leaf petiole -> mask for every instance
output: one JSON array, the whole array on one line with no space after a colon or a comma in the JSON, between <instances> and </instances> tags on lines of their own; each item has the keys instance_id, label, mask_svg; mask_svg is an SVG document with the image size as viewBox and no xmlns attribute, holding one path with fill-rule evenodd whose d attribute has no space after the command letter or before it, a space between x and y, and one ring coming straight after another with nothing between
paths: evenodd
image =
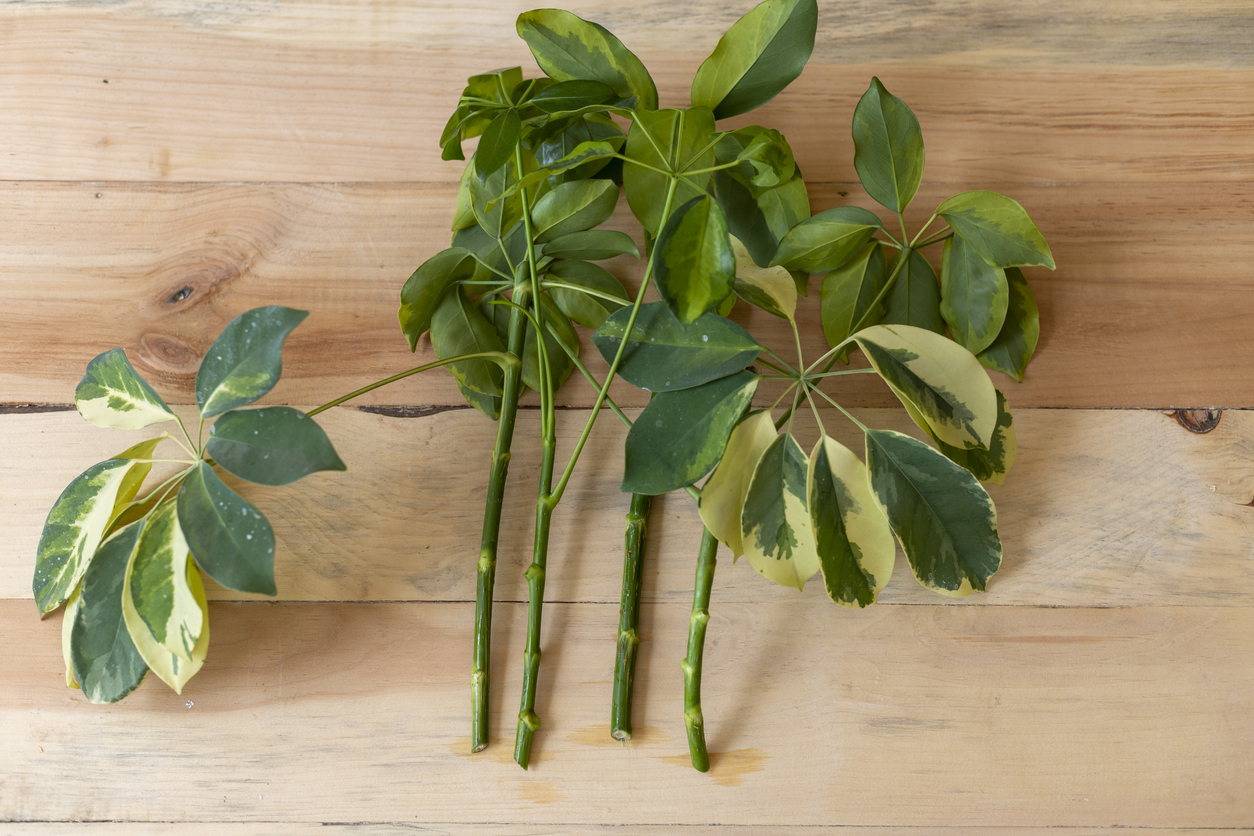
<instances>
[{"instance_id":1,"label":"leaf petiole","mask_svg":"<svg viewBox=\"0 0 1254 836\"><path fill-rule=\"evenodd\" d=\"M861 422L846 409L825 393L814 387L814 391L825 399L833 406L841 412L860 428L864 432L868 432L868 427Z\"/></svg>"},{"instance_id":2,"label":"leaf petiole","mask_svg":"<svg viewBox=\"0 0 1254 836\"><path fill-rule=\"evenodd\" d=\"M471 359L487 359L497 363L504 369L520 365L522 361L507 352L488 351L461 355L428 363L375 382L313 409L305 414L311 417L335 406L389 384L428 370Z\"/></svg>"}]
</instances>

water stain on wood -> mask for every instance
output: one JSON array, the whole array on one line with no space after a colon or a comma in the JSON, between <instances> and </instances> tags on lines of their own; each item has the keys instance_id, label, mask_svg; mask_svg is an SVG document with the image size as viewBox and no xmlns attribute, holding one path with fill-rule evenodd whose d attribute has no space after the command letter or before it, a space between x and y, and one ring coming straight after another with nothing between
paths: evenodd
<instances>
[{"instance_id":1,"label":"water stain on wood","mask_svg":"<svg viewBox=\"0 0 1254 836\"><path fill-rule=\"evenodd\" d=\"M1209 433L1217 427L1222 417L1223 409L1177 409L1173 414L1179 424L1191 432L1199 434Z\"/></svg>"},{"instance_id":2,"label":"water stain on wood","mask_svg":"<svg viewBox=\"0 0 1254 836\"><path fill-rule=\"evenodd\" d=\"M714 783L726 787L737 787L743 783L747 775L764 770L766 761L771 757L764 751L757 748L746 748L720 752L709 752L710 767L709 776ZM686 754L659 757L663 761L691 769L691 757Z\"/></svg>"},{"instance_id":3,"label":"water stain on wood","mask_svg":"<svg viewBox=\"0 0 1254 836\"><path fill-rule=\"evenodd\" d=\"M488 748L477 753L471 751L472 741L471 737L467 736L458 739L449 744L448 749L449 753L456 756L472 757L477 760L481 760L504 764L513 765L512 747L509 741L493 741Z\"/></svg>"}]
</instances>

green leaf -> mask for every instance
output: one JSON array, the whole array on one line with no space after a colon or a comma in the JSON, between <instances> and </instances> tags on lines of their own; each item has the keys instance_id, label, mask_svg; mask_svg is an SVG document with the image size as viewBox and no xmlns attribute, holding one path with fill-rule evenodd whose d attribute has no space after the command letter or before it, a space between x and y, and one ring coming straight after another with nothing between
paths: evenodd
<instances>
[{"instance_id":1,"label":"green leaf","mask_svg":"<svg viewBox=\"0 0 1254 836\"><path fill-rule=\"evenodd\" d=\"M541 252L545 257L560 259L602 260L622 255L630 255L639 258L639 251L631 237L625 233L613 230L588 230L565 234L555 238L543 245Z\"/></svg>"},{"instance_id":2,"label":"green leaf","mask_svg":"<svg viewBox=\"0 0 1254 836\"><path fill-rule=\"evenodd\" d=\"M770 265L782 239L793 226L811 215L804 181L798 172L789 182L772 189L758 190L756 198L751 189L736 180L725 169L714 173L712 182L715 196L724 210L731 234L742 241L757 264L761 266Z\"/></svg>"},{"instance_id":3,"label":"green leaf","mask_svg":"<svg viewBox=\"0 0 1254 836\"><path fill-rule=\"evenodd\" d=\"M976 355L989 346L1001 330L1007 314L1009 290L1004 270L991 266L962 238L955 236L945 241L941 279L941 314L949 326L954 339Z\"/></svg>"},{"instance_id":4,"label":"green leaf","mask_svg":"<svg viewBox=\"0 0 1254 836\"><path fill-rule=\"evenodd\" d=\"M432 345L438 358L445 359L467 354L491 351L505 351L505 347L493 326L470 300L463 287L459 285L448 289L437 307L432 319L431 328ZM451 364L447 367L459 383L483 395L499 396L501 392L502 373L499 365L487 359L472 359Z\"/></svg>"},{"instance_id":5,"label":"green leaf","mask_svg":"<svg viewBox=\"0 0 1254 836\"><path fill-rule=\"evenodd\" d=\"M75 676L89 702L100 704L117 702L133 692L142 681L148 669L130 637L123 617L122 602L127 566L144 526L140 520L123 528L102 544L83 578L80 600L71 630L70 649Z\"/></svg>"},{"instance_id":6,"label":"green leaf","mask_svg":"<svg viewBox=\"0 0 1254 836\"><path fill-rule=\"evenodd\" d=\"M485 179L480 179L477 175L471 178L469 182L472 209L479 225L493 239L503 238L518 224L522 221L522 207L520 197L504 195L517 177L511 174L512 165L505 165Z\"/></svg>"},{"instance_id":7,"label":"green leaf","mask_svg":"<svg viewBox=\"0 0 1254 836\"><path fill-rule=\"evenodd\" d=\"M200 670L206 658L209 640L207 602L202 583L194 564L185 557L181 565L181 571L191 599L190 604L199 618L200 626L196 640L186 657L174 652L157 640L146 621L139 613L133 593L135 576L134 572L139 550L132 553L131 564L126 569L126 582L122 596L122 607L124 622L136 650L149 668L179 695L186 682Z\"/></svg>"},{"instance_id":8,"label":"green leaf","mask_svg":"<svg viewBox=\"0 0 1254 836\"><path fill-rule=\"evenodd\" d=\"M742 163L726 171L755 194L765 189L778 187L792 180L796 172L795 162L791 148L782 134L777 131L753 125L725 135L716 146L715 155L720 164L726 162Z\"/></svg>"},{"instance_id":9,"label":"green leaf","mask_svg":"<svg viewBox=\"0 0 1254 836\"><path fill-rule=\"evenodd\" d=\"M497 115L484 132L475 155L475 176L482 181L499 170L511 159L520 139L521 123L517 110L510 108Z\"/></svg>"},{"instance_id":10,"label":"green leaf","mask_svg":"<svg viewBox=\"0 0 1254 836\"><path fill-rule=\"evenodd\" d=\"M619 303L612 302L607 299L563 288L552 287L548 290L558 308L571 319L583 326L591 328L600 328L611 314L630 303L626 290L615 276L600 266L585 261L563 260L550 265L547 274L548 278L581 287L619 299Z\"/></svg>"},{"instance_id":11,"label":"green leaf","mask_svg":"<svg viewBox=\"0 0 1254 836\"><path fill-rule=\"evenodd\" d=\"M1018 381L1022 381L1025 370L1033 355L1039 338L1039 312L1032 293L1021 271L1016 268L1007 268L1005 272L1009 290L1007 314L1000 332L993 341L978 357L983 366L1011 375Z\"/></svg>"},{"instance_id":12,"label":"green leaf","mask_svg":"<svg viewBox=\"0 0 1254 836\"><path fill-rule=\"evenodd\" d=\"M451 285L473 278L479 264L468 250L458 247L451 247L427 259L409 278L401 290L401 301L398 316L401 328L408 340L411 350L416 350L417 343L422 334L430 329L432 317L443 294Z\"/></svg>"},{"instance_id":13,"label":"green leaf","mask_svg":"<svg viewBox=\"0 0 1254 836\"><path fill-rule=\"evenodd\" d=\"M81 601L81 581L66 602L62 623L62 647L66 684L67 688L81 689L74 673L72 653L72 629L76 620Z\"/></svg>"},{"instance_id":14,"label":"green leaf","mask_svg":"<svg viewBox=\"0 0 1254 836\"><path fill-rule=\"evenodd\" d=\"M464 167L459 183L456 208L451 226L454 232L478 224L473 209L470 188L470 181L474 176L474 164L473 160Z\"/></svg>"},{"instance_id":15,"label":"green leaf","mask_svg":"<svg viewBox=\"0 0 1254 836\"><path fill-rule=\"evenodd\" d=\"M943 336L947 331L940 312L940 291L936 274L927 259L917 251L912 251L907 262L900 271L887 297L887 308L881 320L885 324L898 324L927 329Z\"/></svg>"},{"instance_id":16,"label":"green leaf","mask_svg":"<svg viewBox=\"0 0 1254 836\"><path fill-rule=\"evenodd\" d=\"M784 433L777 436L763 453L755 468L749 484L741 514L742 541L745 555L752 567L769 580L781 585L802 589L806 581L821 568L808 507L807 489L808 467L807 457L790 434Z\"/></svg>"},{"instance_id":17,"label":"green leaf","mask_svg":"<svg viewBox=\"0 0 1254 836\"><path fill-rule=\"evenodd\" d=\"M711 143L715 130L714 114L704 107L688 110L670 109L637 113L628 134L625 153L628 158L663 171L678 172L710 168L714 162L714 150ZM650 234L656 235L666 220L662 215L671 177L640 165L626 162L623 169L623 185L631 211ZM707 173L688 175L678 184L672 203L672 210L704 195L711 174Z\"/></svg>"},{"instance_id":18,"label":"green leaf","mask_svg":"<svg viewBox=\"0 0 1254 836\"><path fill-rule=\"evenodd\" d=\"M136 495L143 480L151 470L151 463L134 460L151 458L161 438L139 443L116 457L92 466L73 480L60 495L48 514L37 549L32 586L36 603L41 614L51 612L67 599L86 571L106 533L117 516Z\"/></svg>"},{"instance_id":19,"label":"green leaf","mask_svg":"<svg viewBox=\"0 0 1254 836\"><path fill-rule=\"evenodd\" d=\"M921 414L907 403L906 409L914 422L928 434L942 454L974 475L981 482L994 482L1002 484L1015 459L1017 451L1017 442L1012 416L1003 393L997 389L997 421L992 440L987 450L979 448L959 448L946 444L937 437Z\"/></svg>"},{"instance_id":20,"label":"green leaf","mask_svg":"<svg viewBox=\"0 0 1254 836\"><path fill-rule=\"evenodd\" d=\"M674 317L663 301L641 305L618 371L619 376L645 391L662 392L692 388L742 370L756 359L762 348L751 335L740 326L716 314L706 314L690 325L685 326ZM623 308L611 315L591 339L607 363L612 363L624 336L631 309Z\"/></svg>"},{"instance_id":21,"label":"green leaf","mask_svg":"<svg viewBox=\"0 0 1254 836\"><path fill-rule=\"evenodd\" d=\"M853 337L876 370L903 403L907 403L921 414L935 434L946 443L961 448L977 446L987 448L991 442L996 422L997 408L995 389L975 357L960 346L946 338L923 329L897 325L878 325L859 331Z\"/></svg>"},{"instance_id":22,"label":"green leaf","mask_svg":"<svg viewBox=\"0 0 1254 836\"><path fill-rule=\"evenodd\" d=\"M308 316L308 312L277 306L250 309L230 322L202 359L196 378L196 394L202 417L212 417L255 401L271 390L277 382L282 372L281 355L283 343L292 330Z\"/></svg>"},{"instance_id":23,"label":"green leaf","mask_svg":"<svg viewBox=\"0 0 1254 836\"><path fill-rule=\"evenodd\" d=\"M134 369L121 348L116 348L99 355L88 363L85 374L75 390L75 401L78 412L89 422L98 426L131 429L139 429L153 424L176 419L175 415L160 396Z\"/></svg>"},{"instance_id":24,"label":"green leaf","mask_svg":"<svg viewBox=\"0 0 1254 836\"><path fill-rule=\"evenodd\" d=\"M513 104L509 94L524 82L521 65L469 76L467 85L463 92L463 97L474 97L491 101L503 105Z\"/></svg>"},{"instance_id":25,"label":"green leaf","mask_svg":"<svg viewBox=\"0 0 1254 836\"><path fill-rule=\"evenodd\" d=\"M800 75L814 48L818 12L815 0L775 0L761 3L738 20L720 39L715 49L699 68L693 80L691 97L692 105L709 107L719 119L742 114L769 101Z\"/></svg>"},{"instance_id":26,"label":"green leaf","mask_svg":"<svg viewBox=\"0 0 1254 836\"><path fill-rule=\"evenodd\" d=\"M826 273L839 268L852 259L866 244L881 226L879 219L872 213L859 207L843 206L823 211L800 222L783 237L771 265L781 265L790 270L803 270L808 273Z\"/></svg>"},{"instance_id":27,"label":"green leaf","mask_svg":"<svg viewBox=\"0 0 1254 836\"><path fill-rule=\"evenodd\" d=\"M703 314L714 309L733 290L736 273L736 260L730 243L726 220L719 205L708 194L692 199L673 213L658 238L653 261L657 290L681 322L689 325Z\"/></svg>"},{"instance_id":28,"label":"green leaf","mask_svg":"<svg viewBox=\"0 0 1254 836\"><path fill-rule=\"evenodd\" d=\"M625 492L653 495L662 494L694 483L711 470L722 456L730 434L739 419L751 402L759 379L749 371L743 371L693 388L656 394L639 416L629 432L625 444L625 469L621 489Z\"/></svg>"},{"instance_id":29,"label":"green leaf","mask_svg":"<svg viewBox=\"0 0 1254 836\"><path fill-rule=\"evenodd\" d=\"M891 576L896 549L885 511L870 488L867 469L852 451L827 436L822 436L811 455L808 477L809 507L820 565L827 593L834 602L849 607L865 607L874 603Z\"/></svg>"},{"instance_id":30,"label":"green leaf","mask_svg":"<svg viewBox=\"0 0 1254 836\"><path fill-rule=\"evenodd\" d=\"M524 225L516 224L504 239L504 249L509 255L508 263L502 251L501 243L476 224L455 232L452 238L453 248L464 248L472 254L479 265L470 281L507 280L516 270L519 276L525 271L527 239Z\"/></svg>"},{"instance_id":31,"label":"green leaf","mask_svg":"<svg viewBox=\"0 0 1254 836\"><path fill-rule=\"evenodd\" d=\"M154 642L168 653L190 662L207 620L195 592L192 576L197 573L190 561L190 550L179 526L175 502L167 502L159 506L148 519L131 558L131 564L127 571L127 599L124 603L144 625L144 630ZM140 653L149 658L141 646Z\"/></svg>"},{"instance_id":32,"label":"green leaf","mask_svg":"<svg viewBox=\"0 0 1254 836\"><path fill-rule=\"evenodd\" d=\"M754 261L743 243L732 236L731 241L735 262L735 291L738 296L772 314L794 322L798 294L792 275L782 267L759 267Z\"/></svg>"},{"instance_id":33,"label":"green leaf","mask_svg":"<svg viewBox=\"0 0 1254 836\"><path fill-rule=\"evenodd\" d=\"M871 84L855 109L853 128L855 151L854 165L861 181L870 196L882 205L895 212L904 212L915 195L920 184L924 167L924 149L921 130L917 119L905 102L891 94L877 78L873 78Z\"/></svg>"},{"instance_id":34,"label":"green leaf","mask_svg":"<svg viewBox=\"0 0 1254 836\"><path fill-rule=\"evenodd\" d=\"M468 388L455 379L459 391L467 403L494 421L500 417L502 398L482 394Z\"/></svg>"},{"instance_id":35,"label":"green leaf","mask_svg":"<svg viewBox=\"0 0 1254 836\"><path fill-rule=\"evenodd\" d=\"M610 161L605 155L606 147L599 147L597 155L588 155L587 143L607 146L611 155L622 148L626 140L624 132L608 115L601 113L586 113L579 117L566 120L568 124L546 126L536 148L536 157L540 169L550 169L550 182L556 183L589 178L603 170ZM586 161L581 164L573 164L572 155L584 154ZM560 169L555 166L564 159Z\"/></svg>"},{"instance_id":36,"label":"green leaf","mask_svg":"<svg viewBox=\"0 0 1254 836\"><path fill-rule=\"evenodd\" d=\"M298 409L281 406L225 413L212 425L206 448L208 455L228 472L254 483L274 486L292 483L314 472L326 470L342 471L346 469L325 433L314 420Z\"/></svg>"},{"instance_id":37,"label":"green leaf","mask_svg":"<svg viewBox=\"0 0 1254 836\"><path fill-rule=\"evenodd\" d=\"M604 27L584 20L565 10L541 9L522 13L517 20L517 32L528 45L540 68L549 76L559 82L577 80L599 81L611 88L619 98L637 97L637 106L643 110L657 109L658 99L656 87L644 64Z\"/></svg>"},{"instance_id":38,"label":"green leaf","mask_svg":"<svg viewBox=\"0 0 1254 836\"><path fill-rule=\"evenodd\" d=\"M230 589L273 596L277 593L274 580L274 536L268 521L258 510L223 483L207 463L203 462L190 472L180 488L177 501L178 521L187 543L198 565L217 582Z\"/></svg>"},{"instance_id":39,"label":"green leaf","mask_svg":"<svg viewBox=\"0 0 1254 836\"><path fill-rule=\"evenodd\" d=\"M738 557L744 553L741 531L741 514L751 478L759 460L778 435L769 410L760 410L743 417L731 433L719 464L703 487L698 500L700 516L706 527Z\"/></svg>"},{"instance_id":40,"label":"green leaf","mask_svg":"<svg viewBox=\"0 0 1254 836\"><path fill-rule=\"evenodd\" d=\"M834 347L845 341L853 332L854 327L878 324L884 313L883 302L875 302L887 278L887 267L882 245L878 242L869 242L846 266L825 275L820 290L821 314L823 331L829 345ZM847 362L847 351L842 357Z\"/></svg>"},{"instance_id":41,"label":"green leaf","mask_svg":"<svg viewBox=\"0 0 1254 836\"><path fill-rule=\"evenodd\" d=\"M962 193L947 200L938 208L936 214L945 219L959 236L963 237L989 264L1001 268L1037 265L1055 269L1055 263L1048 244L1019 202L995 192L976 190Z\"/></svg>"},{"instance_id":42,"label":"green leaf","mask_svg":"<svg viewBox=\"0 0 1254 836\"><path fill-rule=\"evenodd\" d=\"M532 208L532 227L534 239L537 243L543 243L572 232L588 230L606 221L613 213L618 197L619 189L613 182L604 180L578 180L557 185L553 189L538 200Z\"/></svg>"},{"instance_id":43,"label":"green leaf","mask_svg":"<svg viewBox=\"0 0 1254 836\"><path fill-rule=\"evenodd\" d=\"M574 364L562 346L563 342L577 357L580 349L578 337L566 316L547 295L542 293L540 297L540 307L532 312L544 325L544 340L551 371L553 390L560 388L573 371ZM529 320L526 327L522 360L521 378L524 384L536 391L541 391L543 386L539 354L539 344L536 338L534 327Z\"/></svg>"},{"instance_id":44,"label":"green leaf","mask_svg":"<svg viewBox=\"0 0 1254 836\"><path fill-rule=\"evenodd\" d=\"M987 580L1000 566L1002 549L996 526L996 512L990 497L974 476L922 442L893 431L869 430L866 434L866 450L871 483L906 554L916 578L928 589L958 598L986 588Z\"/></svg>"},{"instance_id":45,"label":"green leaf","mask_svg":"<svg viewBox=\"0 0 1254 836\"><path fill-rule=\"evenodd\" d=\"M599 81L578 80L562 81L551 85L532 97L530 103L549 115L573 111L586 107L614 101L620 98L613 88Z\"/></svg>"}]
</instances>

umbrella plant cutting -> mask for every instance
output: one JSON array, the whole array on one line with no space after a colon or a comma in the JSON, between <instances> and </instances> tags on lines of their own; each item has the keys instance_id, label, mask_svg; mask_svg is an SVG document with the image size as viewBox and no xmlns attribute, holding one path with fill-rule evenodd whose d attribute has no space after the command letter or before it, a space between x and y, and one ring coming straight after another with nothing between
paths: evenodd
<instances>
[{"instance_id":1,"label":"umbrella plant cutting","mask_svg":"<svg viewBox=\"0 0 1254 836\"><path fill-rule=\"evenodd\" d=\"M471 77L440 139L445 159L464 159L462 141L479 138L461 177L450 245L419 266L401 290L400 325L412 348L427 337L439 359L339 398L317 411L424 369L446 365L466 401L497 423L479 551L471 683L472 750L487 746L493 590L502 510L520 395L529 388L539 396L541 463L528 587L530 604L514 759L526 768L535 731L548 544L553 517L604 405L629 427L623 453L627 516L610 728L615 739L629 739L643 543L651 497L682 489L696 501L705 528L697 563L684 682L685 719L693 767L709 769L700 696L702 655L719 542L772 582L797 588L818 573L831 600L848 607L870 606L888 581L899 541L915 576L926 587L953 597L983 590L1002 560L994 506L980 482L1003 480L1016 453L1012 415L983 368L1021 378L1036 346L1039 316L1021 267L1054 265L1047 243L1018 202L993 192L969 191L944 200L920 229L908 230L904 216L923 179L924 155L920 125L909 107L875 78L855 109L854 166L869 195L891 213L888 224L866 209L844 205L811 215L805 182L784 135L763 125L720 130L719 121L749 112L781 93L801 72L814 46L818 12L814 0L769 0L752 9L726 32L694 76L688 108L663 108L645 65L605 28L561 10L524 12L516 26L545 75L528 79L518 67ZM278 380L280 344L304 314L283 307L242 314L207 352L195 385L202 419L216 417L207 442L167 433L88 470L56 501L40 544L34 590L42 613L66 602L67 675L94 701L115 701L131 691L149 668L178 690L203 662L209 630L198 568L230 588L273 595L273 535L261 515L214 474L214 464L246 480L275 486L342 464L310 416L285 406L241 411ZM134 428L177 418L116 349L93 360L76 396L81 413L96 424ZM878 375L933 444L864 424L839 402L839 383L850 375ZM556 392L577 370L598 392L567 461L557 460ZM598 261L640 253L630 235L600 227L614 214L621 193L643 232L643 272L632 292ZM795 310L812 274L822 275L817 301L830 351L803 357ZM792 344L772 346L728 317L739 301L786 321ZM179 446L186 468L137 500L159 442ZM634 422L608 395L615 376L653 394ZM864 434L862 457L827 435L823 419L851 420ZM606 366L602 380L583 362L578 325L587 329ZM801 411L813 414L820 438L803 448L793 429ZM923 252L939 249L939 277Z\"/></svg>"}]
</instances>

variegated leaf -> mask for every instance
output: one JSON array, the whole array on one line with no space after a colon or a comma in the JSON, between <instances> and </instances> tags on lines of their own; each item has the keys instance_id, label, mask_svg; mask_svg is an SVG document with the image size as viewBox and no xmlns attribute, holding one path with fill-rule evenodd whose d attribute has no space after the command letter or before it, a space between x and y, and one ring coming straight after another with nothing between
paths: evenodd
<instances>
[{"instance_id":1,"label":"variegated leaf","mask_svg":"<svg viewBox=\"0 0 1254 836\"><path fill-rule=\"evenodd\" d=\"M778 436L766 449L753 472L741 513L741 535L745 556L756 570L768 579L782 585L802 589L806 581L821 568L808 507L807 490L808 464L806 456L791 434L785 433Z\"/></svg>"},{"instance_id":2,"label":"variegated leaf","mask_svg":"<svg viewBox=\"0 0 1254 836\"><path fill-rule=\"evenodd\" d=\"M871 489L866 468L853 452L825 435L817 444L811 456L808 485L809 506L820 564L827 593L834 602L849 607L865 607L873 604L891 576L896 552L896 548L886 514Z\"/></svg>"},{"instance_id":3,"label":"variegated leaf","mask_svg":"<svg viewBox=\"0 0 1254 836\"><path fill-rule=\"evenodd\" d=\"M157 392L135 371L121 348L116 348L99 355L89 362L85 374L75 390L75 407L85 420L98 426L128 429L139 429L153 424L176 419L175 415Z\"/></svg>"},{"instance_id":4,"label":"variegated leaf","mask_svg":"<svg viewBox=\"0 0 1254 836\"><path fill-rule=\"evenodd\" d=\"M735 291L738 296L772 314L794 322L798 295L795 281L789 271L779 266L762 268L758 266L742 242L734 236L730 238L735 261Z\"/></svg>"},{"instance_id":5,"label":"variegated leaf","mask_svg":"<svg viewBox=\"0 0 1254 836\"><path fill-rule=\"evenodd\" d=\"M81 601L81 582L67 600L65 609L63 613L62 632L62 650L66 670L65 674L67 687L75 689L81 688L74 674L73 663L71 652L72 629Z\"/></svg>"},{"instance_id":6,"label":"variegated leaf","mask_svg":"<svg viewBox=\"0 0 1254 836\"><path fill-rule=\"evenodd\" d=\"M271 390L278 381L282 370L281 353L284 342L293 329L308 316L308 312L277 306L268 306L249 310L232 320L209 349L201 362L196 379L196 396L203 417L211 417L253 402Z\"/></svg>"},{"instance_id":7,"label":"variegated leaf","mask_svg":"<svg viewBox=\"0 0 1254 836\"><path fill-rule=\"evenodd\" d=\"M137 582L142 589L146 582L142 577L137 578L137 565L140 554L150 548L143 543L149 532L145 530L126 570L126 583L122 596L122 607L125 626L138 652L148 667L177 693L181 694L182 687L202 666L206 655L209 637L206 599L198 571L188 558L184 547L184 560L174 573L181 576L180 584L198 625L197 634L184 652L176 653L164 642L158 640L151 627L152 621L141 614L137 606ZM141 591L143 605L152 608L151 588L145 592ZM177 537L177 518L170 523ZM164 540L165 534L159 534L158 538ZM185 650L180 640L180 651Z\"/></svg>"},{"instance_id":8,"label":"variegated leaf","mask_svg":"<svg viewBox=\"0 0 1254 836\"><path fill-rule=\"evenodd\" d=\"M947 338L924 329L900 325L879 325L864 329L853 336L875 369L903 403L910 403L924 418L940 440L959 448L986 447L991 443L997 415L996 391L975 356Z\"/></svg>"},{"instance_id":9,"label":"variegated leaf","mask_svg":"<svg viewBox=\"0 0 1254 836\"><path fill-rule=\"evenodd\" d=\"M157 644L186 661L190 660L204 622L203 616L189 583L189 574L194 574L194 569L189 569L189 548L179 525L175 502L168 502L156 509L149 518L128 570L128 586L129 606L143 622L147 632Z\"/></svg>"},{"instance_id":10,"label":"variegated leaf","mask_svg":"<svg viewBox=\"0 0 1254 836\"><path fill-rule=\"evenodd\" d=\"M47 614L65 601L82 577L114 519L136 495L144 478L151 469L151 463L141 460L150 458L161 438L141 442L113 458L95 465L74 479L55 502L46 520L37 549L33 586L34 595L41 614Z\"/></svg>"},{"instance_id":11,"label":"variegated leaf","mask_svg":"<svg viewBox=\"0 0 1254 836\"><path fill-rule=\"evenodd\" d=\"M760 410L743 418L731 433L721 460L702 490L699 499L699 513L707 529L731 550L735 559L744 553L741 529L741 513L754 469L765 451L777 436L770 410Z\"/></svg>"}]
</instances>

